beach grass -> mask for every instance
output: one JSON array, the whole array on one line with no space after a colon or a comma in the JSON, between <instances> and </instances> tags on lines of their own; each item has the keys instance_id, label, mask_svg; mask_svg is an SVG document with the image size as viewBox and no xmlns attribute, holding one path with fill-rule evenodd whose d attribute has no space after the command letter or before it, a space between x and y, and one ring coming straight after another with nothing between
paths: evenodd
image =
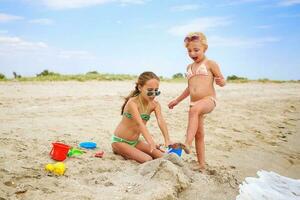
<instances>
[{"instance_id":1,"label":"beach grass","mask_svg":"<svg viewBox=\"0 0 300 200\"><path fill-rule=\"evenodd\" d=\"M98 73L96 74L88 73L86 74L67 75L55 74L51 75L47 75L32 77L21 77L9 79L5 78L4 79L0 79L0 81L17 81L24 82L28 81L32 82L37 81L89 81L93 80L100 81L119 81L130 80L134 80L138 77L134 75L122 74L102 74Z\"/></svg>"},{"instance_id":2,"label":"beach grass","mask_svg":"<svg viewBox=\"0 0 300 200\"><path fill-rule=\"evenodd\" d=\"M120 81L131 80L135 80L139 77L137 75L125 74L118 74L100 73L96 71L87 72L86 74L61 74L52 72L45 70L33 77L25 77L17 75L13 78L8 78L4 76L4 75L0 73L0 82L6 82L15 81L24 82L47 81L78 81L82 82L89 81ZM300 83L300 80L272 80L265 78L255 80L251 80L247 78L243 77L239 77L235 75L226 77L228 83L251 83L255 82L260 83ZM187 81L185 77L180 73L174 75L170 78L160 76L160 80L165 82L180 83Z\"/></svg>"}]
</instances>

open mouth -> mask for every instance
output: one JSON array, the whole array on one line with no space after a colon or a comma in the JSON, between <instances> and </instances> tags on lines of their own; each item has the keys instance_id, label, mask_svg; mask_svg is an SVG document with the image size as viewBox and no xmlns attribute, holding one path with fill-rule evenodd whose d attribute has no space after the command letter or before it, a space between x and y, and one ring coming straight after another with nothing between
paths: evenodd
<instances>
[{"instance_id":1,"label":"open mouth","mask_svg":"<svg viewBox=\"0 0 300 200\"><path fill-rule=\"evenodd\" d=\"M197 60L198 57L192 57L193 60Z\"/></svg>"}]
</instances>

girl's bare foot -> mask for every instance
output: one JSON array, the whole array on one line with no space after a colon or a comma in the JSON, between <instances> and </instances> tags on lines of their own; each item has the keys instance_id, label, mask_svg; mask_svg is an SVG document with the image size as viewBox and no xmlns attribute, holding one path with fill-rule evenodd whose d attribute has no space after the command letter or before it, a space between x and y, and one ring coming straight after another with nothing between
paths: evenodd
<instances>
[{"instance_id":1,"label":"girl's bare foot","mask_svg":"<svg viewBox=\"0 0 300 200\"><path fill-rule=\"evenodd\" d=\"M197 165L191 168L193 169L191 170L196 171L201 173L205 173L206 171L205 167L204 167Z\"/></svg>"},{"instance_id":2,"label":"girl's bare foot","mask_svg":"<svg viewBox=\"0 0 300 200\"><path fill-rule=\"evenodd\" d=\"M185 144L181 144L182 146L183 151L184 150L186 154L190 154L191 152L191 147L189 145Z\"/></svg>"},{"instance_id":3,"label":"girl's bare foot","mask_svg":"<svg viewBox=\"0 0 300 200\"><path fill-rule=\"evenodd\" d=\"M199 166L199 171L202 173L204 173L206 170L205 166Z\"/></svg>"}]
</instances>

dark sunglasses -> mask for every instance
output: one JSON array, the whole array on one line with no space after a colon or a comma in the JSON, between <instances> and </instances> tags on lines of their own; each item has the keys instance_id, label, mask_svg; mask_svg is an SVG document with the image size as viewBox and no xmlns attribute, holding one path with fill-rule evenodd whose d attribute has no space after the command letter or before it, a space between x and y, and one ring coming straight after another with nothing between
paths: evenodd
<instances>
[{"instance_id":1,"label":"dark sunglasses","mask_svg":"<svg viewBox=\"0 0 300 200\"><path fill-rule=\"evenodd\" d=\"M147 94L147 96L158 96L162 93L159 91L148 91Z\"/></svg>"},{"instance_id":2,"label":"dark sunglasses","mask_svg":"<svg viewBox=\"0 0 300 200\"><path fill-rule=\"evenodd\" d=\"M196 40L199 40L199 36L187 36L189 37L185 37L184 42L188 42Z\"/></svg>"}]
</instances>

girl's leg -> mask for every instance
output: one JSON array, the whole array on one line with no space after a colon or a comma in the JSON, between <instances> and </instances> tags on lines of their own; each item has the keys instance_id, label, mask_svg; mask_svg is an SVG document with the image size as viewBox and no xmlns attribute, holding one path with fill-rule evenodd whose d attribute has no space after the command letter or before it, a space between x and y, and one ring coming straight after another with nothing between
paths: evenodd
<instances>
[{"instance_id":1,"label":"girl's leg","mask_svg":"<svg viewBox=\"0 0 300 200\"><path fill-rule=\"evenodd\" d=\"M189 149L192 144L193 140L195 137L199 124L199 115L201 115L201 116L210 112L214 109L215 105L213 101L209 98L205 98L200 100L196 104L191 107L189 111L189 118L187 132L185 144L186 148L186 153L189 153Z\"/></svg>"},{"instance_id":2,"label":"girl's leg","mask_svg":"<svg viewBox=\"0 0 300 200\"><path fill-rule=\"evenodd\" d=\"M128 144L121 142L114 142L116 143L112 143L112 148L114 152L124 157L125 158L134 160L140 163L143 163L152 160L152 158L151 156L136 148L131 146Z\"/></svg>"},{"instance_id":3,"label":"girl's leg","mask_svg":"<svg viewBox=\"0 0 300 200\"><path fill-rule=\"evenodd\" d=\"M198 161L200 168L200 170L204 170L205 168L205 151L204 134L204 118L201 114L199 117L199 120L198 129L195 136L195 145L197 156Z\"/></svg>"},{"instance_id":4,"label":"girl's leg","mask_svg":"<svg viewBox=\"0 0 300 200\"><path fill-rule=\"evenodd\" d=\"M163 153L158 149L154 149L151 154L150 149L150 145L145 142L141 141L139 141L139 142L136 146L136 148L149 155L154 159L159 158L163 156Z\"/></svg>"}]
</instances>

